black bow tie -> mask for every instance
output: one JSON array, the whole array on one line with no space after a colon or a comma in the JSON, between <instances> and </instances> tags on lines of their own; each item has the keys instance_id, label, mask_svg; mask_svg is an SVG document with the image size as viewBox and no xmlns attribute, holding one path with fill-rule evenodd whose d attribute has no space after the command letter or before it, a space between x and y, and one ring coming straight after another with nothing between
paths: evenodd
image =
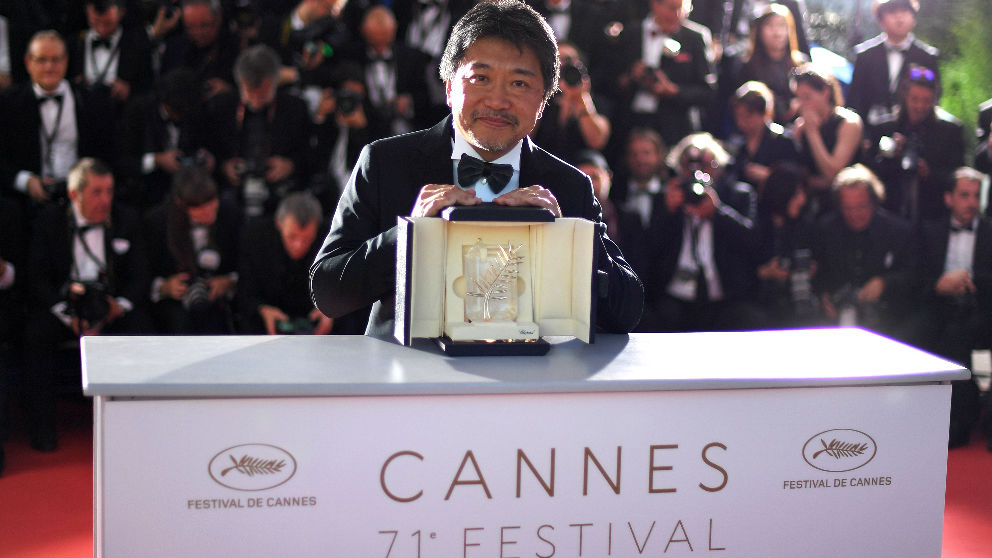
<instances>
[{"instance_id":1,"label":"black bow tie","mask_svg":"<svg viewBox=\"0 0 992 558\"><path fill-rule=\"evenodd\" d=\"M458 162L458 179L461 186L465 188L471 188L477 182L481 180L488 186L493 193L497 193L503 189L509 181L513 174L513 167L508 164L495 164L482 161L472 156L463 154Z\"/></svg>"},{"instance_id":2,"label":"black bow tie","mask_svg":"<svg viewBox=\"0 0 992 558\"><path fill-rule=\"evenodd\" d=\"M38 105L40 105L48 101L56 101L60 106L63 101L63 94L55 94L53 95L44 95L37 98Z\"/></svg>"},{"instance_id":3,"label":"black bow tie","mask_svg":"<svg viewBox=\"0 0 992 558\"><path fill-rule=\"evenodd\" d=\"M974 227L972 223L968 223L960 226L952 224L949 230L953 233L958 232L974 232Z\"/></svg>"},{"instance_id":4,"label":"black bow tie","mask_svg":"<svg viewBox=\"0 0 992 558\"><path fill-rule=\"evenodd\" d=\"M101 38L97 37L91 39L91 46L95 49L99 47L102 47L108 50L112 48L112 43L111 39L107 38Z\"/></svg>"},{"instance_id":5,"label":"black bow tie","mask_svg":"<svg viewBox=\"0 0 992 558\"><path fill-rule=\"evenodd\" d=\"M102 229L105 227L105 223L97 223L95 224L85 224L77 226L77 232L79 236L85 235L89 231L97 229Z\"/></svg>"}]
</instances>

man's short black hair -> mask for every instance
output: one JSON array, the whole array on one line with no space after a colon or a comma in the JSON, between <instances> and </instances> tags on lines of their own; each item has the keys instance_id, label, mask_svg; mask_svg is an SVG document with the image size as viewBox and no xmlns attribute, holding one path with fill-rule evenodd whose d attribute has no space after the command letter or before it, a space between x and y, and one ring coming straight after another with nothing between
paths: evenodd
<instances>
[{"instance_id":1,"label":"man's short black hair","mask_svg":"<svg viewBox=\"0 0 992 558\"><path fill-rule=\"evenodd\" d=\"M919 4L917 0L876 0L871 8L877 21L881 21L882 17L886 14L898 11L911 11L915 17L919 11Z\"/></svg>"},{"instance_id":2,"label":"man's short black hair","mask_svg":"<svg viewBox=\"0 0 992 558\"><path fill-rule=\"evenodd\" d=\"M544 83L544 100L548 100L557 89L560 65L557 44L553 31L541 15L532 8L519 0L481 1L456 23L447 44L440 63L440 78L446 82L452 80L468 48L479 39L496 38L512 43L521 51L526 46L533 51L539 62Z\"/></svg>"}]
</instances>

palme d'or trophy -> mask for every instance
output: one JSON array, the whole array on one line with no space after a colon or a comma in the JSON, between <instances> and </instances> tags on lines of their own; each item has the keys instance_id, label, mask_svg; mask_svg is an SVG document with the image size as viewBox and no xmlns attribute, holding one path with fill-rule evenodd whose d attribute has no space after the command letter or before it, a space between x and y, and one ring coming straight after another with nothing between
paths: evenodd
<instances>
[{"instance_id":1,"label":"palme d'or trophy","mask_svg":"<svg viewBox=\"0 0 992 558\"><path fill-rule=\"evenodd\" d=\"M523 262L524 257L520 254L523 243L515 246L510 243L493 245L485 243L480 237L466 252L464 258L464 268L466 290L465 311L465 320L472 323L500 321L512 322L517 320L519 267Z\"/></svg>"}]
</instances>

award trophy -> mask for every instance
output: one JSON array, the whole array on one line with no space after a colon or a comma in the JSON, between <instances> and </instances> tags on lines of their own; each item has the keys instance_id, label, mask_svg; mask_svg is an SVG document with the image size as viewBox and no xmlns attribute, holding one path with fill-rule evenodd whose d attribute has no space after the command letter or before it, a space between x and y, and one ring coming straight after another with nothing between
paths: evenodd
<instances>
[{"instance_id":1,"label":"award trophy","mask_svg":"<svg viewBox=\"0 0 992 558\"><path fill-rule=\"evenodd\" d=\"M432 338L445 353L454 356L513 355L542 355L551 348L543 336L572 336L591 343L595 225L586 219L556 218L543 208L483 206L447 208L440 217L418 218L400 217L397 256L396 339L409 346L415 338Z\"/></svg>"}]
</instances>

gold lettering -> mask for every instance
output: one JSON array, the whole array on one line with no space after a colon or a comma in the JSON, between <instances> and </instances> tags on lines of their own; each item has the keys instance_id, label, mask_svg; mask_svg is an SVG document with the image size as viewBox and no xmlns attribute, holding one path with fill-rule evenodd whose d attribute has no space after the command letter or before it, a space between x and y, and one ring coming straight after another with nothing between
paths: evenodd
<instances>
[{"instance_id":1,"label":"gold lettering","mask_svg":"<svg viewBox=\"0 0 992 558\"><path fill-rule=\"evenodd\" d=\"M521 473L522 469L521 465L524 461L528 467L549 496L554 497L555 475L555 449L552 447L550 455L550 483L546 483L543 478L523 451L524 450L518 449L517 454L516 481L516 497L521 498Z\"/></svg>"},{"instance_id":2,"label":"gold lettering","mask_svg":"<svg viewBox=\"0 0 992 558\"><path fill-rule=\"evenodd\" d=\"M422 497L423 491L419 491L413 496L404 498L396 495L388 489L385 478L386 476L386 470L393 460L401 456L412 456L422 461L424 460L423 456L417 452L409 451L400 451L390 456L384 463L380 472L380 484L383 491L388 497L397 502L406 503L414 501Z\"/></svg>"},{"instance_id":3,"label":"gold lettering","mask_svg":"<svg viewBox=\"0 0 992 558\"><path fill-rule=\"evenodd\" d=\"M676 488L664 488L654 489L654 483L655 471L669 471L674 468L671 466L655 466L655 454L656 450L667 449L678 449L678 444L668 444L664 445L654 445L650 446L649 469L649 493L676 493Z\"/></svg>"},{"instance_id":4,"label":"gold lettering","mask_svg":"<svg viewBox=\"0 0 992 558\"><path fill-rule=\"evenodd\" d=\"M444 499L449 500L456 485L481 485L485 492L488 500L493 498L471 450L468 450L463 459ZM471 461L477 476L476 480L470 480L464 481L460 480L462 472L467 462Z\"/></svg>"},{"instance_id":5,"label":"gold lettering","mask_svg":"<svg viewBox=\"0 0 992 558\"><path fill-rule=\"evenodd\" d=\"M715 469L721 473L723 477L722 483L715 487L711 487L707 486L702 483L699 483L700 488L709 492L714 492L722 490L726 486L729 479L728 472L722 467L714 463L708 458L707 453L708 450L714 447L719 447L720 449L727 450L727 448L724 444L717 442L713 442L704 446L704 447L701 453L704 463Z\"/></svg>"},{"instance_id":6,"label":"gold lettering","mask_svg":"<svg viewBox=\"0 0 992 558\"><path fill-rule=\"evenodd\" d=\"M588 482L589 462L590 458L594 463L615 494L620 494L621 490L620 481L621 483L621 460L622 446L617 446L616 471L616 478L615 482L609 476L599 461L588 447L584 448L583 495L588 495Z\"/></svg>"}]
</instances>

